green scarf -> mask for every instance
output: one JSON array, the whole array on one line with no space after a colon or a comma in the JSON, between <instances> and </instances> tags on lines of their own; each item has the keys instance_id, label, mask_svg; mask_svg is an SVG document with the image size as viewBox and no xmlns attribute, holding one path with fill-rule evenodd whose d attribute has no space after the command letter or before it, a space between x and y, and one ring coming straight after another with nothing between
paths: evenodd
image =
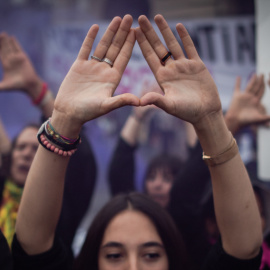
<instances>
[{"instance_id":1,"label":"green scarf","mask_svg":"<svg viewBox=\"0 0 270 270\"><path fill-rule=\"evenodd\" d=\"M6 238L9 245L10 247L12 242L15 231L15 225L19 206L23 190L23 188L18 186L9 179L7 179L4 186L2 201L0 207L0 228Z\"/></svg>"}]
</instances>

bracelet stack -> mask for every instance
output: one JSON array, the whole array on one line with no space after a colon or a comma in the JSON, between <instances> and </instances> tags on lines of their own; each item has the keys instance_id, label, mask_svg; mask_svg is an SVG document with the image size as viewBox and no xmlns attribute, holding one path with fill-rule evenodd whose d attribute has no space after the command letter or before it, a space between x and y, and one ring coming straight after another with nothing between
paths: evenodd
<instances>
[{"instance_id":1,"label":"bracelet stack","mask_svg":"<svg viewBox=\"0 0 270 270\"><path fill-rule=\"evenodd\" d=\"M78 145L81 141L81 139L79 135L76 139L71 139L63 136L56 132L51 123L50 122L50 117L48 120L43 123L38 132L37 137L40 144L46 149L57 154L64 156L70 156L74 154L76 152Z\"/></svg>"}]
</instances>

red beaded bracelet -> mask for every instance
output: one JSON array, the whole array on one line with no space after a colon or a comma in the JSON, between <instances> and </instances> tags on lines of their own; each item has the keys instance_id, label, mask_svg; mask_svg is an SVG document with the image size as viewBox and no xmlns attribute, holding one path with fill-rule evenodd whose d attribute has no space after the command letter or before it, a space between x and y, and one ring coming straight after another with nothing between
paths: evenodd
<instances>
[{"instance_id":1,"label":"red beaded bracelet","mask_svg":"<svg viewBox=\"0 0 270 270\"><path fill-rule=\"evenodd\" d=\"M39 95L36 99L32 100L32 103L35 105L39 105L43 99L48 89L48 87L46 83L43 83L42 85L42 89Z\"/></svg>"}]
</instances>

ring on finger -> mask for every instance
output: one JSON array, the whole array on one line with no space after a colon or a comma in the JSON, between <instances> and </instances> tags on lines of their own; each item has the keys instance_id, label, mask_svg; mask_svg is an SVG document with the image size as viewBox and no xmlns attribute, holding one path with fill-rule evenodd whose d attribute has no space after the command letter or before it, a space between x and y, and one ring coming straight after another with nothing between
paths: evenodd
<instances>
[{"instance_id":1,"label":"ring on finger","mask_svg":"<svg viewBox=\"0 0 270 270\"><path fill-rule=\"evenodd\" d=\"M162 65L165 65L166 61L170 58L171 58L172 53L169 51L160 59L162 60L160 60Z\"/></svg>"},{"instance_id":2,"label":"ring on finger","mask_svg":"<svg viewBox=\"0 0 270 270\"><path fill-rule=\"evenodd\" d=\"M112 67L113 67L113 63L110 59L106 58L104 58L103 57L102 62L106 62L108 64Z\"/></svg>"},{"instance_id":3,"label":"ring on finger","mask_svg":"<svg viewBox=\"0 0 270 270\"><path fill-rule=\"evenodd\" d=\"M100 62L102 61L102 59L93 55L92 54L91 59L94 59Z\"/></svg>"}]
</instances>

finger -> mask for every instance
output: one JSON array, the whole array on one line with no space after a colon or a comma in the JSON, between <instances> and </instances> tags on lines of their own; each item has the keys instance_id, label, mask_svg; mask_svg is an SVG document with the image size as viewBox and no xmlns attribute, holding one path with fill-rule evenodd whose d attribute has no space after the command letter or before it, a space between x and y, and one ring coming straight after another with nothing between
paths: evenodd
<instances>
[{"instance_id":1,"label":"finger","mask_svg":"<svg viewBox=\"0 0 270 270\"><path fill-rule=\"evenodd\" d=\"M119 17L115 17L111 22L108 27L100 41L97 46L94 52L94 56L99 57L97 58L103 59L106 54L118 29L121 23L122 19Z\"/></svg>"},{"instance_id":2,"label":"finger","mask_svg":"<svg viewBox=\"0 0 270 270\"><path fill-rule=\"evenodd\" d=\"M5 79L1 81L0 82L0 90L5 90L14 89L14 83L11 81L9 80L5 80Z\"/></svg>"},{"instance_id":3,"label":"finger","mask_svg":"<svg viewBox=\"0 0 270 270\"><path fill-rule=\"evenodd\" d=\"M11 37L10 43L11 41L11 46L12 46L14 51L17 52L23 51L23 50L19 43L15 37Z\"/></svg>"},{"instance_id":4,"label":"finger","mask_svg":"<svg viewBox=\"0 0 270 270\"><path fill-rule=\"evenodd\" d=\"M171 103L162 95L158 93L154 92L150 92L146 94L140 99L140 104L141 106L154 105L162 109L167 112L169 112L169 110Z\"/></svg>"},{"instance_id":5,"label":"finger","mask_svg":"<svg viewBox=\"0 0 270 270\"><path fill-rule=\"evenodd\" d=\"M125 15L123 19L115 36L113 39L111 44L106 54L106 58L110 59L113 63L114 62L120 51L122 47L125 42L128 35L130 31L131 26L133 21L132 16L128 15Z\"/></svg>"},{"instance_id":6,"label":"finger","mask_svg":"<svg viewBox=\"0 0 270 270\"><path fill-rule=\"evenodd\" d=\"M118 71L122 76L131 56L134 45L136 40L135 37L135 33L134 29L131 29L129 33L121 50L116 59L113 67L118 70Z\"/></svg>"},{"instance_id":7,"label":"finger","mask_svg":"<svg viewBox=\"0 0 270 270\"><path fill-rule=\"evenodd\" d=\"M248 93L254 94L254 87L256 83L257 79L257 75L255 74L254 73L248 82L247 86L246 87L245 91Z\"/></svg>"},{"instance_id":8,"label":"finger","mask_svg":"<svg viewBox=\"0 0 270 270\"><path fill-rule=\"evenodd\" d=\"M154 75L156 75L157 71L162 65L160 62L160 60L152 47L148 41L146 37L140 28L139 27L135 29L136 36L136 40L137 40L144 57L146 60L148 64Z\"/></svg>"},{"instance_id":9,"label":"finger","mask_svg":"<svg viewBox=\"0 0 270 270\"><path fill-rule=\"evenodd\" d=\"M99 26L95 24L96 25L92 25L87 34L82 44L80 51L79 51L77 59L82 60L88 60L90 52L91 52L92 46L93 44L99 29Z\"/></svg>"},{"instance_id":10,"label":"finger","mask_svg":"<svg viewBox=\"0 0 270 270\"><path fill-rule=\"evenodd\" d=\"M10 49L10 45L9 36L6 34L4 34L1 39L1 58L2 60L8 57L12 52L11 47Z\"/></svg>"},{"instance_id":11,"label":"finger","mask_svg":"<svg viewBox=\"0 0 270 270\"><path fill-rule=\"evenodd\" d=\"M235 92L240 92L241 86L241 77L239 76L237 76L234 89Z\"/></svg>"},{"instance_id":12,"label":"finger","mask_svg":"<svg viewBox=\"0 0 270 270\"><path fill-rule=\"evenodd\" d=\"M169 50L172 54L174 58L174 59L178 59L185 56L184 55L182 49L179 43L176 39L168 24L162 15L156 15L154 19L164 39Z\"/></svg>"},{"instance_id":13,"label":"finger","mask_svg":"<svg viewBox=\"0 0 270 270\"><path fill-rule=\"evenodd\" d=\"M168 50L167 49L160 40L157 34L149 21L146 16L142 15L143 16L140 16L138 20L140 27L146 38L156 54L157 54L158 58L161 59L168 53ZM168 62L172 61L172 59L169 59L165 62L169 63Z\"/></svg>"},{"instance_id":14,"label":"finger","mask_svg":"<svg viewBox=\"0 0 270 270\"><path fill-rule=\"evenodd\" d=\"M184 26L184 25L180 23L176 25L176 27L177 31L181 39L185 50L188 58L191 59L200 59L200 58L195 47L193 42L188 32Z\"/></svg>"},{"instance_id":15,"label":"finger","mask_svg":"<svg viewBox=\"0 0 270 270\"><path fill-rule=\"evenodd\" d=\"M113 110L127 105L138 106L140 105L140 101L139 98L134 95L130 93L127 93L115 96L105 100L103 104L106 112L105 113L109 112Z\"/></svg>"},{"instance_id":16,"label":"finger","mask_svg":"<svg viewBox=\"0 0 270 270\"><path fill-rule=\"evenodd\" d=\"M259 84L257 92L255 93L259 100L263 97L265 90L265 88L264 75L260 75L259 80Z\"/></svg>"}]
</instances>

